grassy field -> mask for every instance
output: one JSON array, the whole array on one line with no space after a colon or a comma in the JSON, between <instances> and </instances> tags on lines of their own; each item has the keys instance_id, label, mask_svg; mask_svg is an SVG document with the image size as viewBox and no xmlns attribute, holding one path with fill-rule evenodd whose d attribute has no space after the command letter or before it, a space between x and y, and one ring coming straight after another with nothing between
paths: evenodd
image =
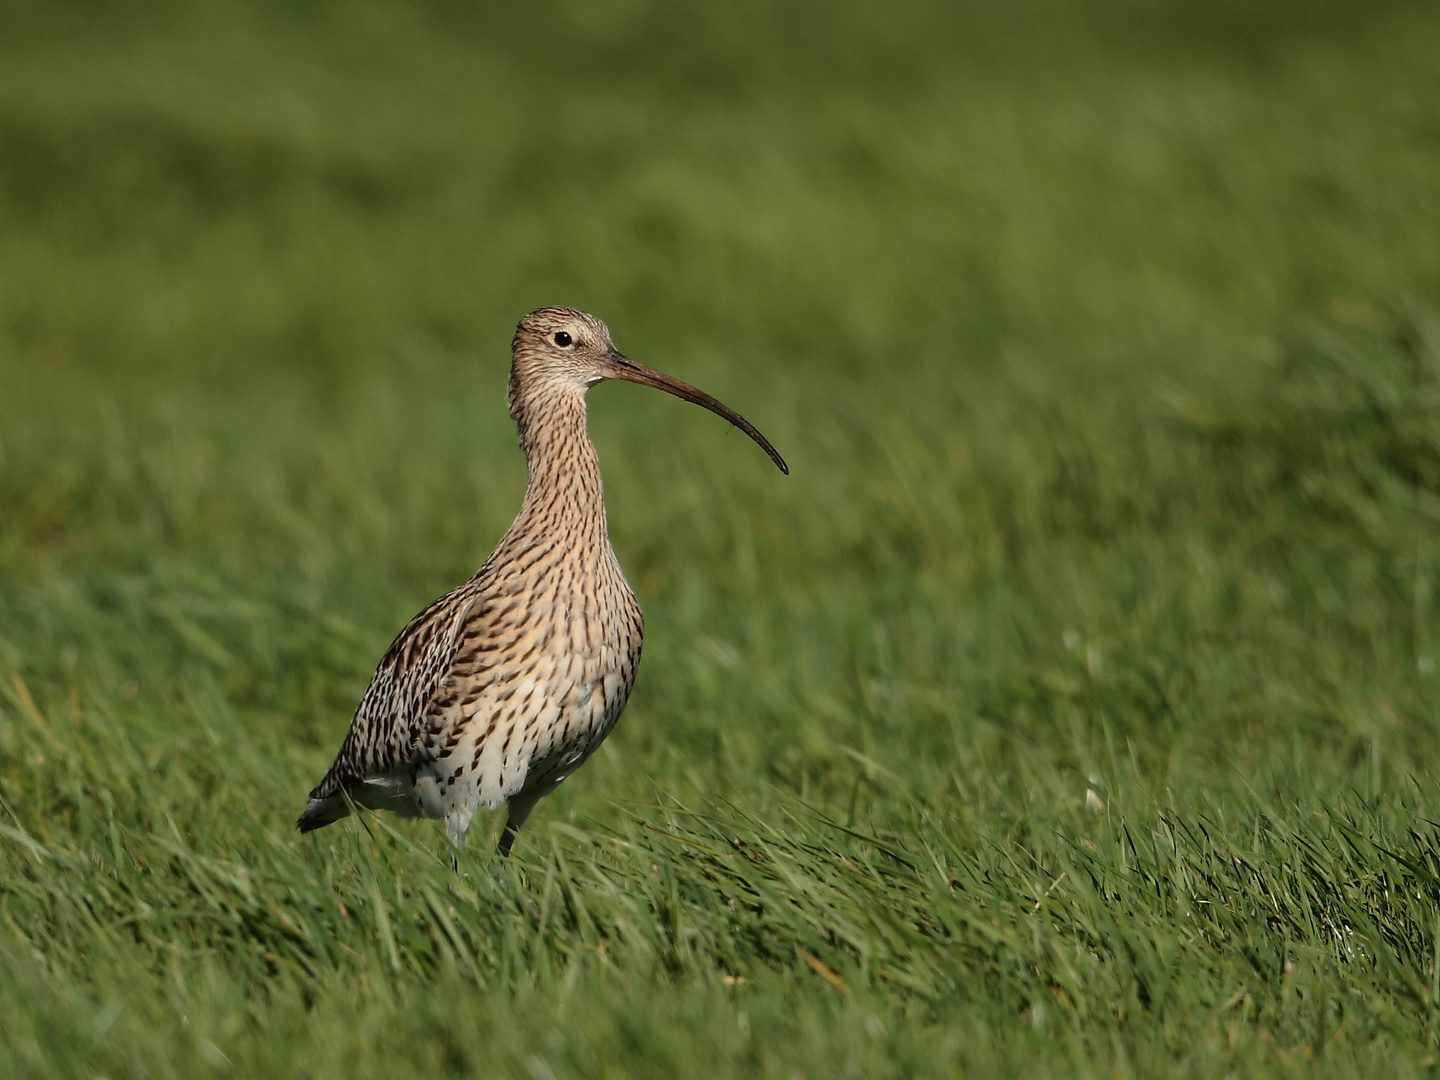
<instances>
[{"instance_id":1,"label":"grassy field","mask_svg":"<svg viewBox=\"0 0 1440 1080\"><path fill-rule=\"evenodd\" d=\"M1433 5L1312 0L1114 0L1107 3L668 5L622 0L477 10L462 3L4 3L0 31L0 1072L9 1078L404 1077L1427 1076L1440 1055L1440 22ZM592 761L536 812L507 864L490 854L500 818L480 818L454 873L438 826L370 815L301 839L292 828L381 652L406 618L478 567L518 506L525 470L503 402L510 334L525 310L558 302L596 311L628 354L707 389L751 418L791 462L789 479L713 415L628 385L591 394L615 546L647 613L646 659L623 723Z\"/></svg>"}]
</instances>

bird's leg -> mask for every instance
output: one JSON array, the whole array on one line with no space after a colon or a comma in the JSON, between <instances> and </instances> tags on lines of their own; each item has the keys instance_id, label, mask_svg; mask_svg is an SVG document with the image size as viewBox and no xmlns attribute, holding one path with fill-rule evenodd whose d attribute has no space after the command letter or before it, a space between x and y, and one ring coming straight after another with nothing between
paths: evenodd
<instances>
[{"instance_id":1,"label":"bird's leg","mask_svg":"<svg viewBox=\"0 0 1440 1080\"><path fill-rule=\"evenodd\" d=\"M559 781L555 781L516 795L509 800L507 821L497 847L499 855L504 858L508 857L517 834L540 798L552 791Z\"/></svg>"},{"instance_id":2,"label":"bird's leg","mask_svg":"<svg viewBox=\"0 0 1440 1080\"><path fill-rule=\"evenodd\" d=\"M497 847L498 854L503 858L508 858L515 839L517 834L517 830L511 823L507 822L499 841Z\"/></svg>"}]
</instances>

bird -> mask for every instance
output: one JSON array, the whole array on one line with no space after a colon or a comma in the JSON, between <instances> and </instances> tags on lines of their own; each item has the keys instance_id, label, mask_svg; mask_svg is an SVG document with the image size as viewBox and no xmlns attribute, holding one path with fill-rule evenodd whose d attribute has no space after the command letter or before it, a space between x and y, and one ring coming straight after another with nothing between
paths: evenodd
<instances>
[{"instance_id":1,"label":"bird","mask_svg":"<svg viewBox=\"0 0 1440 1080\"><path fill-rule=\"evenodd\" d=\"M657 388L716 413L749 435L787 476L789 466L765 437L743 417L703 391L626 357L616 349L604 321L571 307L545 307L525 315L514 334L507 400L527 462L527 484L520 511L487 560L471 578L421 611L397 634L359 700L342 746L299 817L297 828L305 834L348 816L353 805L442 821L451 845L460 850L476 811L505 804L509 812L497 848L507 858L518 833L537 803L584 763L613 729L632 691L642 647L643 617L608 537L598 456L586 427L586 391L604 380L622 380Z\"/></svg>"}]
</instances>

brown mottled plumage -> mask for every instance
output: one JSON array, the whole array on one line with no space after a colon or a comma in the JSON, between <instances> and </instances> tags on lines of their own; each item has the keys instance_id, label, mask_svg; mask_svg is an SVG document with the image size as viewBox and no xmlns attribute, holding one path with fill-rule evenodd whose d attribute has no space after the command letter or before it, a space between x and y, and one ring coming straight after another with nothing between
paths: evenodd
<instances>
[{"instance_id":1,"label":"brown mottled plumage","mask_svg":"<svg viewBox=\"0 0 1440 1080\"><path fill-rule=\"evenodd\" d=\"M618 354L602 321L572 308L544 308L524 317L513 340L508 400L528 462L528 484L521 510L488 560L470 580L426 608L403 629L381 661L357 708L337 758L311 796L297 826L305 833L348 815L349 803L444 820L449 839L459 847L477 808L508 803L509 815L499 846L504 855L535 804L584 762L612 729L630 695L641 650L643 618L608 539L597 456L586 430L585 391L604 379L622 379L657 387L716 412L747 432L786 473L785 462L753 426L711 396Z\"/></svg>"}]
</instances>

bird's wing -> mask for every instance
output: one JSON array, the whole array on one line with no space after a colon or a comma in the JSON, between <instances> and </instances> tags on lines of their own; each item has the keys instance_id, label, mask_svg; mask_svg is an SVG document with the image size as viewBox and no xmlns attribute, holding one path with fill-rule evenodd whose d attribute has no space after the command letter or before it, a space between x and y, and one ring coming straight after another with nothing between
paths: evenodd
<instances>
[{"instance_id":1,"label":"bird's wing","mask_svg":"<svg viewBox=\"0 0 1440 1080\"><path fill-rule=\"evenodd\" d=\"M424 733L427 712L434 697L444 685L451 668L459 633L479 596L482 572L463 585L432 603L409 622L387 650L360 701L340 751L321 783L310 794L311 800L324 799L363 780L391 775L414 765Z\"/></svg>"}]
</instances>

